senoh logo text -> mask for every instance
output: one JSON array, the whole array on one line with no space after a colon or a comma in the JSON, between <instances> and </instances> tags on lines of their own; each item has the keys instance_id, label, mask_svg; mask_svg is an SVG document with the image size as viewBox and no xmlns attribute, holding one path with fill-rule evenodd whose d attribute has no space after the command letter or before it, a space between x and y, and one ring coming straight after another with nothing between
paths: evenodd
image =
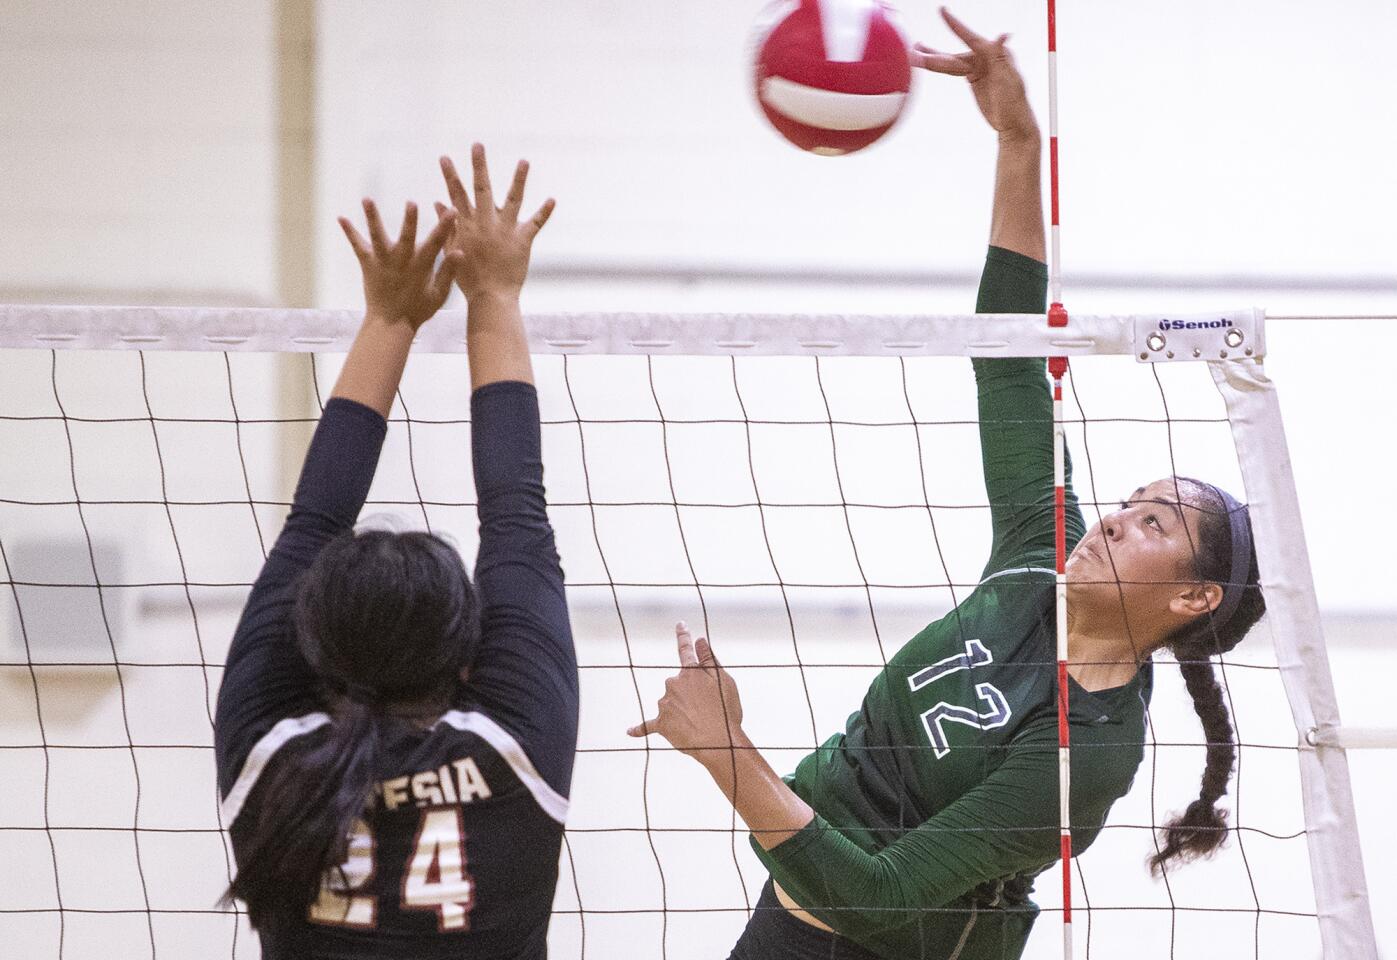
<instances>
[{"instance_id":1,"label":"senoh logo text","mask_svg":"<svg viewBox=\"0 0 1397 960\"><path fill-rule=\"evenodd\" d=\"M1233 327L1232 323L1225 319L1209 321L1201 321L1169 320L1160 320L1159 327L1162 330L1223 329Z\"/></svg>"}]
</instances>

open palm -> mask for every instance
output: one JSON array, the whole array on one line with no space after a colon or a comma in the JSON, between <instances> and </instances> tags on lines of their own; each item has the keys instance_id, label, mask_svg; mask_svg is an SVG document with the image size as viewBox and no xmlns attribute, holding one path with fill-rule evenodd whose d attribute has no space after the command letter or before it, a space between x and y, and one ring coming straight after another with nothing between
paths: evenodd
<instances>
[{"instance_id":1,"label":"open palm","mask_svg":"<svg viewBox=\"0 0 1397 960\"><path fill-rule=\"evenodd\" d=\"M503 206L496 208L483 146L475 144L472 148L474 199L466 190L449 157L441 157L441 167L456 214L455 230L448 246L457 284L467 299L482 294L517 295L526 279L533 240L547 221L554 208L554 200L548 199L527 221L519 222L528 170L528 161L520 160ZM446 209L438 204L439 213Z\"/></svg>"},{"instance_id":2,"label":"open palm","mask_svg":"<svg viewBox=\"0 0 1397 960\"><path fill-rule=\"evenodd\" d=\"M438 209L439 222L420 246L415 243L418 217L415 203L406 203L400 235L396 241L389 240L376 205L367 197L362 203L370 238L366 241L347 217L337 218L361 266L367 313L382 319L407 322L415 330L438 311L449 293L451 274L446 266L436 267L435 261L449 234L454 216L449 210Z\"/></svg>"}]
</instances>

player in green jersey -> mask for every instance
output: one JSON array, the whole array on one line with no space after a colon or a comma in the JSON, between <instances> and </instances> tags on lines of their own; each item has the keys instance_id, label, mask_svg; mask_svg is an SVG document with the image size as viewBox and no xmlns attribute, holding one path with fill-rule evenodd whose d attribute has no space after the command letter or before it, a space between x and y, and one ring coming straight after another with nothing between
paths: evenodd
<instances>
[{"instance_id":1,"label":"player in green jersey","mask_svg":"<svg viewBox=\"0 0 1397 960\"><path fill-rule=\"evenodd\" d=\"M729 960L896 957L932 960L1007 960L1019 957L1038 910L1030 897L1034 877L1059 859L1054 598L1054 494L1051 402L1042 360L975 360L983 463L993 527L993 548L978 587L949 614L926 627L893 656L846 725L782 780L744 733L738 689L705 640L678 629L681 671L669 680L656 717L630 730L633 736L660 735L705 766L752 832L754 846L773 877ZM1199 798L1165 829L1151 866L1207 854L1225 838L1225 821L1217 806L1235 763L1232 725L1209 658L1233 648L1264 612L1247 510L1211 484L1172 476L1144 485L1088 532L1070 485L1067 500L1071 813L1074 852L1090 847L1115 800L1127 793L1142 758L1153 652L1167 648L1177 657L1209 745ZM951 56L918 46L913 60L931 71L968 77L976 102L1000 139L990 246L976 306L980 312L1036 313L1045 310L1046 276L1040 181L1040 134L1003 36L990 42L945 15L969 51Z\"/></svg>"}]
</instances>

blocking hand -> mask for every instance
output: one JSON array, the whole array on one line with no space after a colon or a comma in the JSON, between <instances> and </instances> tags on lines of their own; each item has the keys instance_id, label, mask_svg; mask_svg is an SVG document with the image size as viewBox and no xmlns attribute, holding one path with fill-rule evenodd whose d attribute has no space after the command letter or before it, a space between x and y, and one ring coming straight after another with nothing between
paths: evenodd
<instances>
[{"instance_id":1,"label":"blocking hand","mask_svg":"<svg viewBox=\"0 0 1397 960\"><path fill-rule=\"evenodd\" d=\"M398 241L390 244L374 201L365 198L363 208L369 233L367 243L347 217L337 218L361 266L367 316L394 322L406 322L415 331L440 309L450 289L451 271L446 263L437 269L436 261L453 223L454 213L440 210L438 224L419 247L415 243L418 216L416 206L410 202L406 204Z\"/></svg>"},{"instance_id":2,"label":"blocking hand","mask_svg":"<svg viewBox=\"0 0 1397 960\"><path fill-rule=\"evenodd\" d=\"M474 178L474 200L462 184L449 157L441 157L441 167L456 215L455 231L449 246L456 282L467 299L482 294L517 296L526 278L533 240L552 214L556 202L550 198L527 221L519 222L528 170L528 161L520 160L503 206L496 208L483 146L475 143L471 153ZM439 213L447 209L438 204Z\"/></svg>"}]
</instances>

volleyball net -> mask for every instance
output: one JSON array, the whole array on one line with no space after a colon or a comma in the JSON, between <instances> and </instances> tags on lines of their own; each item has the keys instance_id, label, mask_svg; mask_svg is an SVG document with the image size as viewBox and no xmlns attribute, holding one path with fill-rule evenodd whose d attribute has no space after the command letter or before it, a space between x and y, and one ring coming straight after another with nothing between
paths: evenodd
<instances>
[{"instance_id":1,"label":"volleyball net","mask_svg":"<svg viewBox=\"0 0 1397 960\"><path fill-rule=\"evenodd\" d=\"M1075 316L1065 330L1028 316L545 315L528 318L540 393L549 506L567 576L581 671L582 731L551 937L553 957L724 957L746 920L764 876L732 811L698 766L662 744L627 739L625 729L647 716L674 666L672 623L683 618L710 638L742 690L748 734L783 773L839 728L894 651L973 589L990 544L970 356L1069 356L1065 424L1076 489L1089 524L1146 481L1173 474L1205 477L1249 500L1269 614L1218 667L1239 743L1227 846L1213 859L1149 876L1157 828L1196 796L1205 743L1173 660L1158 656L1144 764L1096 843L1072 864L1077 956L1371 956L1374 950L1343 745L1274 387L1263 374L1265 318L1246 311L1202 316ZM211 716L225 652L243 600L288 509L297 469L359 315L345 311L0 307L0 858L25 880L0 886L0 940L31 956L258 956L256 938L236 909L215 906L234 869L215 793ZM424 329L401 389L367 511L405 512L475 552L463 314L446 311ZM1060 957L1058 884L1046 873L1035 896L1044 910L1026 957Z\"/></svg>"}]
</instances>

